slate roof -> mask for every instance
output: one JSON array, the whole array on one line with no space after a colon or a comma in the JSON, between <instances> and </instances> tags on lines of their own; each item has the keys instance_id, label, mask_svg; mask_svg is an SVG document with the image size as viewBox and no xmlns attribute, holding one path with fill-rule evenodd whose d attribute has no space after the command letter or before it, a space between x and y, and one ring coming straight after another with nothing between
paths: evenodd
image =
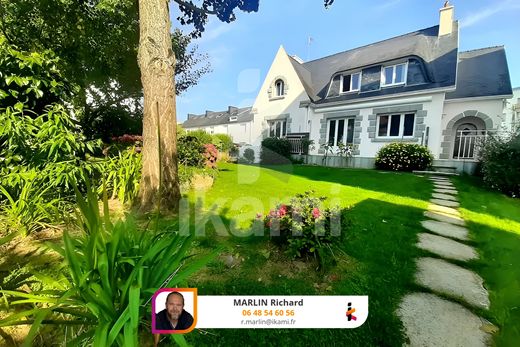
<instances>
[{"instance_id":1,"label":"slate roof","mask_svg":"<svg viewBox=\"0 0 520 347\"><path fill-rule=\"evenodd\" d=\"M412 91L455 86L456 79L458 44L458 22L454 21L452 34L438 37L439 25L435 26L339 53L301 64L291 57L291 61L311 100L316 104L331 102L407 92ZM332 77L339 72L346 72L367 67L375 66L405 58L413 58L417 58L422 63L427 81L419 84L380 89L373 91L346 94L336 97L325 99Z\"/></svg>"},{"instance_id":2,"label":"slate roof","mask_svg":"<svg viewBox=\"0 0 520 347\"><path fill-rule=\"evenodd\" d=\"M251 112L252 107L238 108L234 107L230 107L225 111L214 112L212 111L208 111L204 114L200 115L196 115L188 114L188 119L181 125L185 128L203 127L207 126L229 124L253 121L253 115ZM230 116L237 116L237 121L230 121Z\"/></svg>"},{"instance_id":3,"label":"slate roof","mask_svg":"<svg viewBox=\"0 0 520 347\"><path fill-rule=\"evenodd\" d=\"M498 46L468 51L464 52L460 52L459 57L457 81L457 90L446 94L446 99L452 99L473 97L503 95L511 95L512 91L510 77L504 47Z\"/></svg>"}]
</instances>

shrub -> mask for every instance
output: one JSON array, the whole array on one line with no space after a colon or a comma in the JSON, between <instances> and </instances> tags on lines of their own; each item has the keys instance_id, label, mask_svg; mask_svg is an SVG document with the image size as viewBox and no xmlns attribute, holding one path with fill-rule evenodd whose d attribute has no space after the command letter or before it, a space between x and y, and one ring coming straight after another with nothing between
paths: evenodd
<instances>
[{"instance_id":1,"label":"shrub","mask_svg":"<svg viewBox=\"0 0 520 347\"><path fill-rule=\"evenodd\" d=\"M178 160L179 164L187 166L202 167L204 166L206 160L204 156L205 150L204 145L198 137L192 136L192 133L182 136L178 139L177 148Z\"/></svg>"},{"instance_id":2,"label":"shrub","mask_svg":"<svg viewBox=\"0 0 520 347\"><path fill-rule=\"evenodd\" d=\"M112 157L108 157L105 159L103 172L106 184L105 188L112 198L116 197L123 203L128 202L132 202L139 192L139 184L141 176L142 160L142 155L138 152L134 146L125 150L119 152L117 156ZM101 185L98 193L101 194L103 188Z\"/></svg>"},{"instance_id":3,"label":"shrub","mask_svg":"<svg viewBox=\"0 0 520 347\"><path fill-rule=\"evenodd\" d=\"M216 165L218 157L218 151L214 144L205 144L204 146L205 150L204 154L205 162L205 166L209 168L216 168L217 165Z\"/></svg>"},{"instance_id":4,"label":"shrub","mask_svg":"<svg viewBox=\"0 0 520 347\"><path fill-rule=\"evenodd\" d=\"M262 141L261 160L261 164L285 164L290 163L291 153L291 146L290 142L286 139L274 138L266 138Z\"/></svg>"},{"instance_id":5,"label":"shrub","mask_svg":"<svg viewBox=\"0 0 520 347\"><path fill-rule=\"evenodd\" d=\"M433 160L433 156L427 147L418 144L396 143L391 143L381 148L377 154L375 162L376 168L384 170L403 171L424 170L431 166Z\"/></svg>"},{"instance_id":6,"label":"shrub","mask_svg":"<svg viewBox=\"0 0 520 347\"><path fill-rule=\"evenodd\" d=\"M504 138L496 137L489 137L482 147L480 154L481 171L485 184L492 188L500 191L513 197L520 197L520 133L512 136Z\"/></svg>"},{"instance_id":7,"label":"shrub","mask_svg":"<svg viewBox=\"0 0 520 347\"><path fill-rule=\"evenodd\" d=\"M244 151L243 156L244 160L248 163L250 164L254 162L255 160L255 154L253 149L251 148L246 148Z\"/></svg>"},{"instance_id":8,"label":"shrub","mask_svg":"<svg viewBox=\"0 0 520 347\"><path fill-rule=\"evenodd\" d=\"M225 134L217 134L213 135L213 144L217 146L219 151L223 152L227 152L231 150L234 145L232 139L229 135ZM217 141L218 143L218 147L217 145Z\"/></svg>"},{"instance_id":9,"label":"shrub","mask_svg":"<svg viewBox=\"0 0 520 347\"><path fill-rule=\"evenodd\" d=\"M201 144L208 144L213 143L213 136L203 130L194 130L196 131L191 131L186 135L197 138Z\"/></svg>"},{"instance_id":10,"label":"shrub","mask_svg":"<svg viewBox=\"0 0 520 347\"><path fill-rule=\"evenodd\" d=\"M322 207L322 203L326 198L322 197L318 198L312 196L313 191L309 191L302 194L299 194L290 200L290 205L280 204L263 219L264 227L269 233L272 240L276 243L287 247L286 253L294 258L308 256L314 256L321 265L324 262L327 250L331 250L331 246L339 242L339 234L340 230L333 231L333 226L331 225L333 221L340 227L340 216L338 208L330 209L326 209Z\"/></svg>"},{"instance_id":11,"label":"shrub","mask_svg":"<svg viewBox=\"0 0 520 347\"><path fill-rule=\"evenodd\" d=\"M235 144L233 144L229 151L229 155L232 157L237 158L239 155L239 146Z\"/></svg>"},{"instance_id":12,"label":"shrub","mask_svg":"<svg viewBox=\"0 0 520 347\"><path fill-rule=\"evenodd\" d=\"M30 294L22 290L0 290L8 306L19 307L23 310L10 316L2 315L0 326L27 324L33 325L25 338L26 345L30 345L43 324L52 324L74 337L66 344L84 346L138 346L139 329L149 331L151 311L150 298L158 288L181 286L191 274L198 270L214 258L218 250L206 256L189 257L189 251L194 236L183 235L168 229L142 230L133 220L128 218L111 223L107 203L104 199L104 217L99 211L97 195L88 187L86 201L76 188L80 218L78 223L81 233L75 232L73 236L64 231L63 245L48 244L63 258L64 267L58 278L37 276L46 290L32 290Z\"/></svg>"}]
</instances>

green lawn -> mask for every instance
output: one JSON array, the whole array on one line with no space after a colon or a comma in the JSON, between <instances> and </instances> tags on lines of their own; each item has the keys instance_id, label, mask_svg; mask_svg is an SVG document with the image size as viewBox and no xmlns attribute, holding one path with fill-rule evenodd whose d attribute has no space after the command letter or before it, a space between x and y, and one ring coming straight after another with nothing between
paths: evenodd
<instances>
[{"instance_id":1,"label":"green lawn","mask_svg":"<svg viewBox=\"0 0 520 347\"><path fill-rule=\"evenodd\" d=\"M484 190L478 187L480 183L476 178L456 179L455 183L459 191L461 206L461 212L468 225L480 254L480 259L473 264L474 269L483 277L490 295L491 305L490 311L482 313L493 323L499 326L500 330L495 337L496 346L518 346L520 339L520 200L509 198L499 193Z\"/></svg>"},{"instance_id":2,"label":"green lawn","mask_svg":"<svg viewBox=\"0 0 520 347\"><path fill-rule=\"evenodd\" d=\"M305 330L297 329L221 330L197 331L187 335L188 341L197 346L209 345L228 346L242 340L248 345L283 345L290 344L295 346L322 345L385 346L401 346L404 342L399 319L394 314L400 299L405 293L413 289L414 259L422 253L413 246L432 187L427 179L404 173L389 173L367 170L336 169L307 166L282 166L267 168L239 165L225 165L213 188L202 196L191 195L192 200L201 199L206 208L222 215L227 226L235 217L240 217L243 233L247 234L247 226L259 211L264 213L280 202L286 202L297 193L312 189L320 196L327 196L333 205L352 206L347 213L348 219L342 223L343 239L337 265L324 272L317 272L313 262L292 261L263 237L251 236L242 238L237 231L234 236L210 236L200 239L200 248L224 245L229 253L245 260L229 270L220 258L212 262L205 271L194 278L188 285L197 286L201 295L233 295L316 294L369 295L369 319L360 329Z\"/></svg>"}]
</instances>

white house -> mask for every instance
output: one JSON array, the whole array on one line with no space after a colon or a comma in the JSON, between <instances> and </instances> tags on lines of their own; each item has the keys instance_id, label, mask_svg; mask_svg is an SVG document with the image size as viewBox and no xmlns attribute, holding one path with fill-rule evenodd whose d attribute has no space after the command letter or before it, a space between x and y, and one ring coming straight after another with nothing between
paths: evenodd
<instances>
[{"instance_id":1,"label":"white house","mask_svg":"<svg viewBox=\"0 0 520 347\"><path fill-rule=\"evenodd\" d=\"M504 107L512 92L504 47L490 47L463 52L459 51L459 33L458 22L453 20L454 6L445 6L440 11L440 24L435 26L307 62L289 54L281 46L276 54L251 110L253 116L251 142L258 158L262 139L269 136L297 139L304 137L314 141L315 145L306 160L311 163L321 163L325 143L337 149L339 143L351 144L355 147L353 165L357 167L373 167L375 154L383 145L398 141L427 145L435 157L434 165L452 167L460 171L471 171L476 157L479 139L499 130L505 119Z\"/></svg>"},{"instance_id":2,"label":"white house","mask_svg":"<svg viewBox=\"0 0 520 347\"><path fill-rule=\"evenodd\" d=\"M203 130L208 133L213 134L227 134L232 138L234 143L241 144L251 144L257 135L253 134L253 116L251 112L251 107L241 108L230 106L229 105L228 110L219 112L207 111L201 115L188 114L187 120L181 125L188 131L199 130Z\"/></svg>"},{"instance_id":3,"label":"white house","mask_svg":"<svg viewBox=\"0 0 520 347\"><path fill-rule=\"evenodd\" d=\"M520 87L515 87L517 88L513 88L513 96L507 100L505 108L505 117L504 128L512 131L516 130L520 130Z\"/></svg>"}]
</instances>

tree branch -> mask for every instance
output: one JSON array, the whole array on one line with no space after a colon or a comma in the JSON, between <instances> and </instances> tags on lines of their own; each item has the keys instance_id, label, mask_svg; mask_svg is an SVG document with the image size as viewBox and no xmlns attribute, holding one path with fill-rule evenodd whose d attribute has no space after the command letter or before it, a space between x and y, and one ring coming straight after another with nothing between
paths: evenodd
<instances>
[{"instance_id":1,"label":"tree branch","mask_svg":"<svg viewBox=\"0 0 520 347\"><path fill-rule=\"evenodd\" d=\"M196 6L190 1L191 2L187 2L182 0L173 0L180 5L199 13L204 14L212 15L216 15L217 13L218 12L214 10L212 11L203 9Z\"/></svg>"}]
</instances>

